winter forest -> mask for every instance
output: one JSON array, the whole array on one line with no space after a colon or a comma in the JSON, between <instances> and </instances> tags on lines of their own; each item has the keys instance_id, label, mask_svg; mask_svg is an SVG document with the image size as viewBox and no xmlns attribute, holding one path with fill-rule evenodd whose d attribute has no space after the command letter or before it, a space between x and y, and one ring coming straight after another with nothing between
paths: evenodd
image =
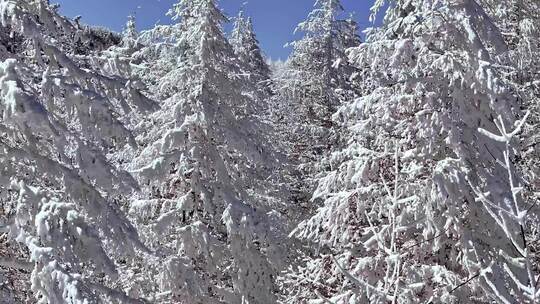
<instances>
[{"instance_id":1,"label":"winter forest","mask_svg":"<svg viewBox=\"0 0 540 304\"><path fill-rule=\"evenodd\" d=\"M293 52L285 62L269 62L260 46L249 13L225 14L217 0L177 0L166 16L172 23L137 32L135 16L118 16L127 22L122 34L61 15L60 6L45 0L0 0L0 304L85 304L102 303L227 304L540 303L540 0L374 0L370 27L360 27L339 0L313 0L312 10L297 27L298 39L288 44Z\"/></svg>"}]
</instances>

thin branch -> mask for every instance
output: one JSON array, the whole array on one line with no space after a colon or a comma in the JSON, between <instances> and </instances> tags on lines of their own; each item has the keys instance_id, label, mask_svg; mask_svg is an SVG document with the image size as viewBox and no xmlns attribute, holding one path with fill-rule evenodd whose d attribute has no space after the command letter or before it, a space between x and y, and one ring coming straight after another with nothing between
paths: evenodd
<instances>
[{"instance_id":1,"label":"thin branch","mask_svg":"<svg viewBox=\"0 0 540 304\"><path fill-rule=\"evenodd\" d=\"M460 284L454 288L450 291L450 295L452 293L459 288L467 284L474 279L480 276L481 274L480 272L478 273L472 277L468 279L464 282Z\"/></svg>"}]
</instances>

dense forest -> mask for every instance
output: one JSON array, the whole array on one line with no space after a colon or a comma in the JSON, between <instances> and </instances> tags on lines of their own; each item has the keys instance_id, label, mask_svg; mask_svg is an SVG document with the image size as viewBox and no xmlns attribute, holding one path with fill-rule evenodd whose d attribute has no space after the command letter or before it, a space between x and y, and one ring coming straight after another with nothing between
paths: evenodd
<instances>
[{"instance_id":1,"label":"dense forest","mask_svg":"<svg viewBox=\"0 0 540 304\"><path fill-rule=\"evenodd\" d=\"M167 13L172 23L137 32L135 16L127 16L123 33L84 24L80 18L65 18L49 0L0 0L0 303L86 304L103 303L263 304L446 303L540 303L540 1L531 0L376 0L371 10L373 26L361 29L338 0L314 0L313 9L297 27L298 40L289 43L292 53L285 62L270 62L261 49L250 17L243 12L228 18L215 0L179 0Z\"/></svg>"}]
</instances>

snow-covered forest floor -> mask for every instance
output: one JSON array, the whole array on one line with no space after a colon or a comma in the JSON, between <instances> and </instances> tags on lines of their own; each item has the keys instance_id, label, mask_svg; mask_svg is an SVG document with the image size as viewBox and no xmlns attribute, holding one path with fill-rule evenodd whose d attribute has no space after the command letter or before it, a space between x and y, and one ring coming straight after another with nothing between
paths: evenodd
<instances>
[{"instance_id":1,"label":"snow-covered forest floor","mask_svg":"<svg viewBox=\"0 0 540 304\"><path fill-rule=\"evenodd\" d=\"M140 303L229 304L478 303L540 303L540 3L536 0L377 0L371 10L373 16L383 16L377 26L361 30L338 0L318 0L297 29L301 37L291 44L292 53L286 62L269 63L262 52L249 16L226 17L215 0L179 0L168 13L174 22L137 33L135 17L129 17L123 34L90 26L61 15L58 7L45 0L0 0L0 304L39 303ZM228 21L235 25L229 34L222 30Z\"/></svg>"}]
</instances>

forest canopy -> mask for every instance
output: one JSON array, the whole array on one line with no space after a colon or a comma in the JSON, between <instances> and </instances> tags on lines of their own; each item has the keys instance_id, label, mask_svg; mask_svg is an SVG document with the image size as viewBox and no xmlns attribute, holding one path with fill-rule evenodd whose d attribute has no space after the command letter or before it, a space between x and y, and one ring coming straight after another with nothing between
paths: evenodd
<instances>
[{"instance_id":1,"label":"forest canopy","mask_svg":"<svg viewBox=\"0 0 540 304\"><path fill-rule=\"evenodd\" d=\"M242 11L228 18L216 0L177 0L167 14L172 23L138 31L136 16L117 16L127 22L122 33L83 24L80 17L68 18L47 0L0 0L0 303L64 303L307 304L396 303L540 303L540 2L533 0L375 0L370 12L378 21L362 29L339 0L317 0L296 29L297 39L289 44L292 52L287 60L277 63L268 59L260 45L251 15Z\"/></svg>"}]
</instances>

